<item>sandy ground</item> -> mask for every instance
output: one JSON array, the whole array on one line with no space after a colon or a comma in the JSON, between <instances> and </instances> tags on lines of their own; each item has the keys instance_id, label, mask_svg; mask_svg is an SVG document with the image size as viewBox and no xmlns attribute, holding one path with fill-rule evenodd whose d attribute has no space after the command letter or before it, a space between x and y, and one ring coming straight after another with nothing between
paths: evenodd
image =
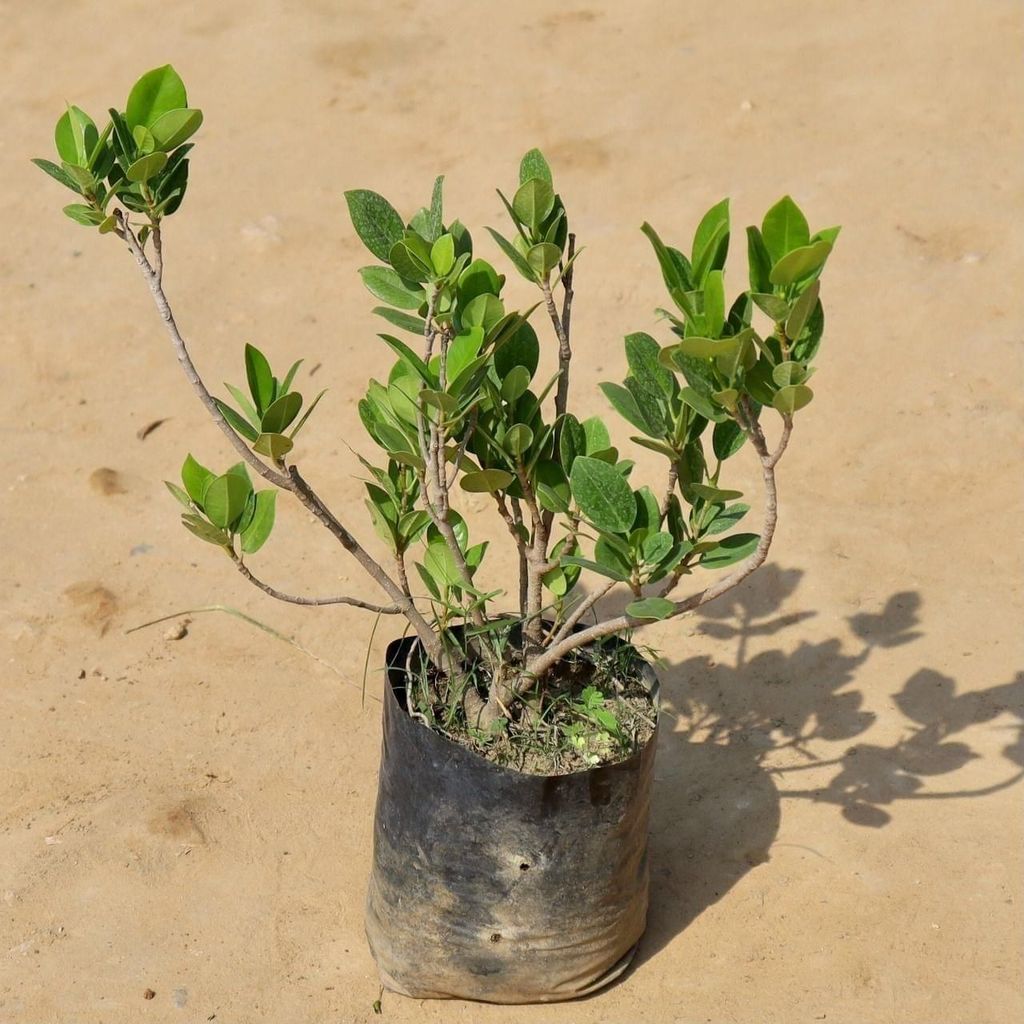
<instances>
[{"instance_id":1,"label":"sandy ground","mask_svg":"<svg viewBox=\"0 0 1024 1024\"><path fill-rule=\"evenodd\" d=\"M253 339L281 363L301 355L332 390L297 453L308 475L366 538L353 446L366 448L353 406L367 378L389 362L354 271L367 261L344 216L343 188L374 186L408 211L423 202L436 172L448 174L449 209L479 228L502 218L493 185L512 186L519 154L536 143L545 148L583 244L575 310L577 402L586 414L603 409L596 381L622 378L622 334L653 327L661 283L638 225L647 217L670 238L686 239L704 208L729 193L739 227L789 190L817 225L846 225L824 285L829 328L816 388L780 474L783 516L771 564L731 602L647 634L663 653L667 706L652 824L654 907L637 967L614 989L578 1005L508 1009L383 997L384 1020L503 1022L776 1022L989 1024L1021 1013L1022 696L1020 482L1022 214L1021 9L1017 2L573 4L142 3L0 3L4 138L2 163L3 563L0 776L0 1022L9 1023L372 1021L378 985L361 926L378 755L380 673L359 694L371 620L343 609L309 612L272 603L182 529L164 487L187 451L224 466L230 451L189 394L134 268L115 240L90 234L60 216L61 192L26 160L50 152L51 126L66 97L96 113L123 99L139 71L173 60L206 114L187 204L169 228L167 286L209 382L239 379L242 342ZM283 589L372 593L354 564L295 506L284 501L278 533L254 564ZM225 614L195 614L183 639L128 628L167 613L220 602L294 637L321 662ZM497 536L497 524L473 505L474 528ZM370 644L375 668L389 629ZM750 462L733 479L755 488ZM737 250L733 285L746 274Z\"/></svg>"}]
</instances>

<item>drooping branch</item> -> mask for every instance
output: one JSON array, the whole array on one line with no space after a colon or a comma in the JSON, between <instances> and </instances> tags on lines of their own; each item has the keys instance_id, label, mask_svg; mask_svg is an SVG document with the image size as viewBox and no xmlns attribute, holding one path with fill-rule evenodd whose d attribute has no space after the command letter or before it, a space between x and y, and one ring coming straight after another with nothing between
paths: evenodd
<instances>
[{"instance_id":1,"label":"drooping branch","mask_svg":"<svg viewBox=\"0 0 1024 1024\"><path fill-rule=\"evenodd\" d=\"M401 609L396 605L383 606L370 603L353 597L343 596L320 598L305 597L286 594L267 584L255 576L234 551L229 550L229 554L240 574L257 588L272 597L283 602L304 606L314 607L343 604L385 615L401 614Z\"/></svg>"},{"instance_id":2,"label":"drooping branch","mask_svg":"<svg viewBox=\"0 0 1024 1024\"><path fill-rule=\"evenodd\" d=\"M179 362L194 390L213 419L242 458L261 476L269 482L296 495L298 499L339 541L356 559L401 611L413 627L433 663L444 667L446 658L440 641L410 597L361 546L300 475L296 466L288 467L287 474L270 467L254 454L245 442L227 422L199 375L181 335L162 285L162 248L158 270L150 263L122 211L118 210L114 213L117 223L116 232L125 242L141 270L172 343Z\"/></svg>"}]
</instances>

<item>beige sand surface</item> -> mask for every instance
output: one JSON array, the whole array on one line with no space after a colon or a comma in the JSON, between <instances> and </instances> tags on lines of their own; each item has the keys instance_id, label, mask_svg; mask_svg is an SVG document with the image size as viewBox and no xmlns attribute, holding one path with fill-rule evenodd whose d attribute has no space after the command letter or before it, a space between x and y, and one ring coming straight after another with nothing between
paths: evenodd
<instances>
[{"instance_id":1,"label":"beige sand surface","mask_svg":"<svg viewBox=\"0 0 1024 1024\"><path fill-rule=\"evenodd\" d=\"M687 239L700 212L727 193L740 227L789 190L817 225L846 225L824 285L829 327L815 388L779 477L784 511L771 565L733 601L647 635L664 652L668 706L652 828L654 887L650 927L636 968L613 990L578 1005L508 1009L383 998L385 1021L993 1024L1021 1014L1022 646L1020 635L1022 144L1021 4L1004 0L730 3L274 3L18 2L0 3L4 144L0 152L3 580L0 621L0 1021L7 1024L215 1021L219 1024L370 1021L379 986L361 932L379 737L376 673L364 708L359 691L371 620L343 609L308 612L265 599L181 528L163 485L187 452L224 465L230 451L190 395L127 254L60 216L61 192L26 160L49 153L51 126L66 97L97 113L122 98L139 71L172 60L206 114L186 208L169 226L167 287L209 382L239 378L241 343L253 339L280 362L303 354L331 390L298 452L309 476L367 539L353 446L365 447L354 406L367 377L388 363L355 270L367 261L344 215L343 188L373 186L410 211L445 171L450 209L477 227L502 218L493 185L512 185L519 154L536 143L546 149L582 243L575 322L577 400L587 414L604 409L595 383L623 375L622 334L652 328L662 288L639 224L648 217L670 238ZM278 586L317 593L349 585L370 596L357 567L294 505L283 501L280 527L257 564ZM292 635L337 670L225 615L195 615L184 639L125 629L168 612L221 601ZM755 489L754 466L745 461L734 479ZM736 245L733 285L746 273ZM376 666L388 630L371 645Z\"/></svg>"}]
</instances>

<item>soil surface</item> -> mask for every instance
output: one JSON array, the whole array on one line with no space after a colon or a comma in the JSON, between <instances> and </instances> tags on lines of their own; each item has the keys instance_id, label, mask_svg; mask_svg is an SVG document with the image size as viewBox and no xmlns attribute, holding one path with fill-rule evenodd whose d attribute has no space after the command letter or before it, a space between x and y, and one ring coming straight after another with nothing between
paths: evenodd
<instances>
[{"instance_id":1,"label":"soil surface","mask_svg":"<svg viewBox=\"0 0 1024 1024\"><path fill-rule=\"evenodd\" d=\"M638 226L648 218L668 240L687 240L703 210L730 194L737 231L790 191L816 226L845 225L823 285L828 325L815 391L779 471L782 518L769 568L701 616L652 627L642 638L662 651L665 707L652 820L653 896L649 928L634 969L614 988L579 1005L505 1008L382 997L385 1021L658 1022L992 1024L1022 1015L1022 697L1020 478L1024 153L1021 6L1012 0L835 4L540 4L168 3L0 3L4 106L2 294L4 591L0 608L0 1023L372 1021L379 987L361 930L378 754L382 650L392 630L355 610L288 608L253 590L216 551L185 533L164 487L190 449L203 463L235 461L185 384L135 267L120 245L60 216L66 197L27 158L50 155L52 126L66 98L99 115L147 68L172 60L206 114L186 202L166 233L166 286L209 383L240 380L242 342L258 343L278 364L304 355L309 389L331 388L295 452L307 477L370 545L354 449L367 449L354 406L369 375L391 365L355 270L370 261L346 221L342 189L372 186L410 212L427 198L435 173L447 173L448 209L473 227L481 253L497 256L482 228L503 218L493 186L513 187L519 155L534 144L546 150L585 253L577 265L573 378L582 414L606 411L596 383L624 375L623 334L659 328L651 311L665 301L654 258ZM281 501L278 531L252 565L281 590L378 596L349 557L295 503ZM246 614L302 648L221 611L125 632L161 615L220 604ZM480 499L462 502L476 539L503 540L502 525ZM742 455L728 483L757 494L756 466ZM513 578L509 555L490 560L493 582ZM732 287L746 279L742 245L733 245ZM522 305L534 299L521 281L510 292ZM656 465L638 449L638 478Z\"/></svg>"}]
</instances>

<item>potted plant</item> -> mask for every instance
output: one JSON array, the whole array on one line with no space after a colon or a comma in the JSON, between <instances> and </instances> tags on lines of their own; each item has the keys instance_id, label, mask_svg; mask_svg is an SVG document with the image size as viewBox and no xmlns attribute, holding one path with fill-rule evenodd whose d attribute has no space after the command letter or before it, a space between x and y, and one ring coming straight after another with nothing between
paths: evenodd
<instances>
[{"instance_id":1,"label":"potted plant","mask_svg":"<svg viewBox=\"0 0 1024 1024\"><path fill-rule=\"evenodd\" d=\"M386 985L405 994L519 1002L564 999L595 990L625 969L643 930L647 905L646 828L658 715L656 678L629 637L644 624L685 615L735 587L765 561L777 523L776 471L799 411L814 397L808 383L823 332L819 277L839 229L811 233L796 203L783 197L747 235L750 287L727 303L723 272L730 239L729 201L716 204L699 221L688 256L644 225L672 303L658 314L671 336L665 345L644 332L625 338L626 380L600 385L609 403L633 428L632 442L664 458L664 474L655 487L640 483L600 417L577 418L570 404L572 280L580 251L547 162L536 148L522 158L517 186L500 196L512 226L491 233L499 263L480 257L468 228L445 214L440 176L427 205L408 219L372 190L345 193L353 227L376 261L359 272L386 323L387 375L370 381L358 410L369 440L362 462L370 521L390 555L382 560L357 540L347 519L328 508L293 456L295 441L324 393L307 402L295 388L301 361L277 374L257 347L244 347L245 384L215 398L196 369L164 289L164 227L186 195L192 137L203 121L172 67L144 74L102 129L80 108L70 105L55 126L59 162L34 161L77 196L64 213L126 246L142 273L186 377L241 460L220 474L188 455L172 491L188 531L221 550L248 581L279 600L308 605L343 603L406 620L408 634L388 646L382 762L367 916L367 935ZM271 535L279 491L299 501L362 566L383 597L302 597L284 594L254 574L249 561ZM490 502L519 564L518 581L509 587L488 573L487 549L457 507L466 491ZM721 478L724 465L745 446L756 457L765 489L760 533L740 531L750 507ZM510 310L503 265L536 289L533 306ZM714 572L687 598L675 593L685 576ZM615 613L597 613L614 591L626 596ZM774 444L766 436L769 417L778 424ZM541 371L543 349L551 347L550 370Z\"/></svg>"}]
</instances>

